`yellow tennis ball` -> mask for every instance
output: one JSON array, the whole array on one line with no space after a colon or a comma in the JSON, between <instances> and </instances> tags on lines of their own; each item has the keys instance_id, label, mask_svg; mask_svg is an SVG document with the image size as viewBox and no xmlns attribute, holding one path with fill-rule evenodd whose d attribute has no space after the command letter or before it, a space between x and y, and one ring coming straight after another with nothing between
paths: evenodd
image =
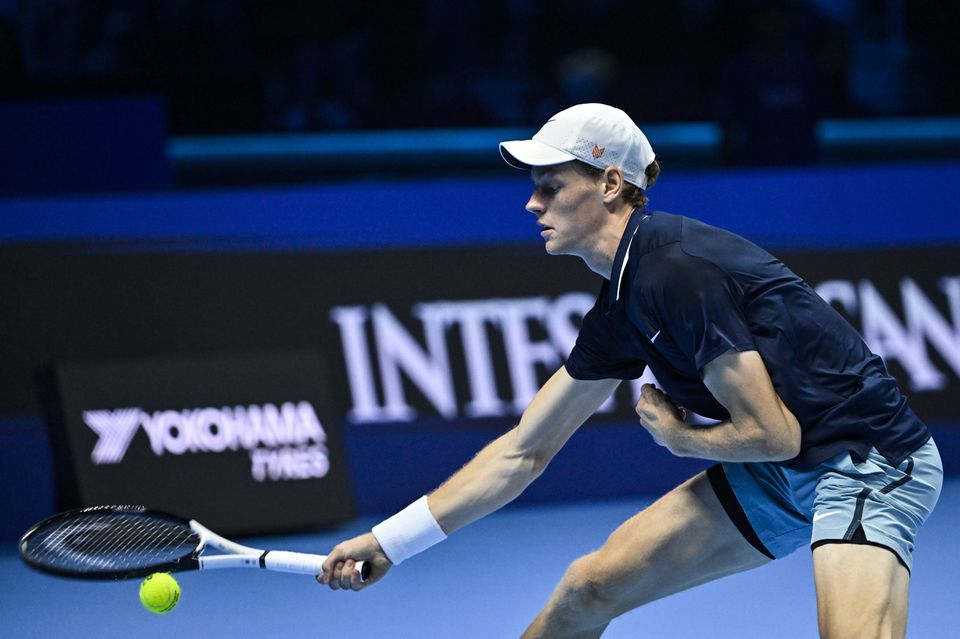
<instances>
[{"instance_id":1,"label":"yellow tennis ball","mask_svg":"<svg viewBox=\"0 0 960 639\"><path fill-rule=\"evenodd\" d=\"M139 595L142 605L148 610L157 614L163 614L168 612L176 606L180 597L180 586L170 573L153 573L145 578L140 585Z\"/></svg>"}]
</instances>

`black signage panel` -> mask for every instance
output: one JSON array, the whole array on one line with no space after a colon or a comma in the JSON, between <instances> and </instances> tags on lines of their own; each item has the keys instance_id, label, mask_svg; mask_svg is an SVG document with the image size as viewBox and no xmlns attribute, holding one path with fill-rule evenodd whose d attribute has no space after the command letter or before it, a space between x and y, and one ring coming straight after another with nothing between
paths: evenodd
<instances>
[{"instance_id":1,"label":"black signage panel","mask_svg":"<svg viewBox=\"0 0 960 639\"><path fill-rule=\"evenodd\" d=\"M177 254L40 251L10 257L9 298L19 302L0 312L0 333L7 336L8 357L0 359L0 410L30 411L30 372L44 361L235 350L238 343L252 349L315 349L329 366L333 419L360 436L378 424L395 429L400 423L423 432L430 429L504 428L515 422L537 389L562 363L575 342L581 318L593 304L601 281L576 258L545 256L540 247L502 246L375 251ZM882 356L920 417L932 423L953 423L960 417L960 247L931 247L793 251L777 253L861 333L870 348ZM631 422L640 384L624 383L596 419ZM30 295L41 281L50 295Z\"/></svg>"},{"instance_id":2,"label":"black signage panel","mask_svg":"<svg viewBox=\"0 0 960 639\"><path fill-rule=\"evenodd\" d=\"M331 404L323 357L312 351L202 355L187 357L58 363L45 379L54 448L58 458L58 496L61 507L98 504L140 504L199 520L223 534L243 535L318 527L353 517L354 507L340 425Z\"/></svg>"}]
</instances>

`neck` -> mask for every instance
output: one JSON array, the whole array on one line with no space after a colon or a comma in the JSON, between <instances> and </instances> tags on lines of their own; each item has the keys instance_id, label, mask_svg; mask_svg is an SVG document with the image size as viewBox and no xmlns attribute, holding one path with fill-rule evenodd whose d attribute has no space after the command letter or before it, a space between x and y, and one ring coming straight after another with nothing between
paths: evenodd
<instances>
[{"instance_id":1,"label":"neck","mask_svg":"<svg viewBox=\"0 0 960 639\"><path fill-rule=\"evenodd\" d=\"M617 212L610 214L610 221L598 232L596 240L586 252L580 256L591 270L609 280L615 258L627 226L631 218L632 208L627 207Z\"/></svg>"}]
</instances>

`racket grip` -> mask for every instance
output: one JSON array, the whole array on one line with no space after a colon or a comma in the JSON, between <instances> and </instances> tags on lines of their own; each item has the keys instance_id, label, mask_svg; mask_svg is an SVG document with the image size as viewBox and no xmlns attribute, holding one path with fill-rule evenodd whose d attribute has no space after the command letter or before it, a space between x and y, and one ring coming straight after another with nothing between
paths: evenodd
<instances>
[{"instance_id":1,"label":"racket grip","mask_svg":"<svg viewBox=\"0 0 960 639\"><path fill-rule=\"evenodd\" d=\"M266 569L281 572L317 575L323 572L322 565L327 556L287 551L267 551L261 558L261 566ZM361 581L366 581L370 572L370 565L366 562L356 562L356 569L360 571Z\"/></svg>"}]
</instances>

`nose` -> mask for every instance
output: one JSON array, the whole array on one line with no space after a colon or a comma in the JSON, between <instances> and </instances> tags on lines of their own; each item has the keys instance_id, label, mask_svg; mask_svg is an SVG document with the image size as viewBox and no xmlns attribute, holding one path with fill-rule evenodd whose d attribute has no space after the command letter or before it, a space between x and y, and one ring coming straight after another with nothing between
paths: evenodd
<instances>
[{"instance_id":1,"label":"nose","mask_svg":"<svg viewBox=\"0 0 960 639\"><path fill-rule=\"evenodd\" d=\"M544 212L544 208L541 202L537 199L536 190L531 195L525 207L526 210L538 216L538 217Z\"/></svg>"}]
</instances>

